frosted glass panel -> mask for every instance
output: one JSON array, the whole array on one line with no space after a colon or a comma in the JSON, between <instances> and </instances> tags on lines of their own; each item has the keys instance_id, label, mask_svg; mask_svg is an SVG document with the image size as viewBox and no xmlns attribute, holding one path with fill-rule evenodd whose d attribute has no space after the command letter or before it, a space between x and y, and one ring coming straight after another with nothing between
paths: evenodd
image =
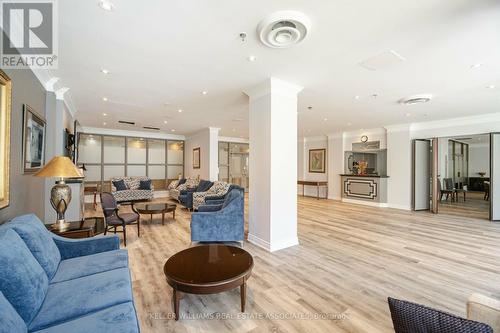
<instances>
[{"instance_id":1,"label":"frosted glass panel","mask_svg":"<svg viewBox=\"0 0 500 333\"><path fill-rule=\"evenodd\" d=\"M101 136L96 136L84 134L81 134L79 138L78 153L78 164L85 163L101 163Z\"/></svg>"},{"instance_id":2,"label":"frosted glass panel","mask_svg":"<svg viewBox=\"0 0 500 333\"><path fill-rule=\"evenodd\" d=\"M149 164L165 164L165 141L161 140L149 140L148 143Z\"/></svg>"},{"instance_id":3,"label":"frosted glass panel","mask_svg":"<svg viewBox=\"0 0 500 333\"><path fill-rule=\"evenodd\" d=\"M183 173L183 166L168 166L167 169L167 178L170 179L178 179L180 174L182 177Z\"/></svg>"},{"instance_id":4,"label":"frosted glass panel","mask_svg":"<svg viewBox=\"0 0 500 333\"><path fill-rule=\"evenodd\" d=\"M85 173L85 180L86 182L93 181L101 181L101 167L100 165L96 166L92 165L86 165L87 172L86 170Z\"/></svg>"},{"instance_id":5,"label":"frosted glass panel","mask_svg":"<svg viewBox=\"0 0 500 333\"><path fill-rule=\"evenodd\" d=\"M109 166L104 166L104 180L106 181L112 179L110 178L119 177L123 177L125 174L125 170L124 166L111 166L107 165Z\"/></svg>"},{"instance_id":6,"label":"frosted glass panel","mask_svg":"<svg viewBox=\"0 0 500 333\"><path fill-rule=\"evenodd\" d=\"M127 157L128 163L137 164L146 164L146 142L144 139L130 138L128 139L127 140Z\"/></svg>"},{"instance_id":7,"label":"frosted glass panel","mask_svg":"<svg viewBox=\"0 0 500 333\"><path fill-rule=\"evenodd\" d=\"M168 164L183 164L184 148L183 142L181 141L169 141L168 144Z\"/></svg>"},{"instance_id":8,"label":"frosted glass panel","mask_svg":"<svg viewBox=\"0 0 500 333\"><path fill-rule=\"evenodd\" d=\"M104 163L125 163L125 138L121 137L104 137Z\"/></svg>"},{"instance_id":9,"label":"frosted glass panel","mask_svg":"<svg viewBox=\"0 0 500 333\"><path fill-rule=\"evenodd\" d=\"M148 168L148 174L151 179L160 180L160 179L163 180L165 179L165 166L161 165L150 165Z\"/></svg>"},{"instance_id":10,"label":"frosted glass panel","mask_svg":"<svg viewBox=\"0 0 500 333\"><path fill-rule=\"evenodd\" d=\"M128 165L127 168L127 175L130 176L134 177L135 176L146 176L146 166L144 165Z\"/></svg>"}]
</instances>

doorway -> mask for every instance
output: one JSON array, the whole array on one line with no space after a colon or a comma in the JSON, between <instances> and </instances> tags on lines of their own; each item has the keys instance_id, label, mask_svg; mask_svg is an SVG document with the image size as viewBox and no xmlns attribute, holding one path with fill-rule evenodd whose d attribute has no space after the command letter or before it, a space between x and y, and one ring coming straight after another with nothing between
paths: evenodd
<instances>
[{"instance_id":1,"label":"doorway","mask_svg":"<svg viewBox=\"0 0 500 333\"><path fill-rule=\"evenodd\" d=\"M219 180L238 185L244 188L247 193L249 189L249 144L243 143L219 142Z\"/></svg>"},{"instance_id":2,"label":"doorway","mask_svg":"<svg viewBox=\"0 0 500 333\"><path fill-rule=\"evenodd\" d=\"M414 140L413 147L413 210L430 210L434 213L481 219L490 219L490 189L491 185L490 172L490 134L482 134L466 136Z\"/></svg>"}]
</instances>

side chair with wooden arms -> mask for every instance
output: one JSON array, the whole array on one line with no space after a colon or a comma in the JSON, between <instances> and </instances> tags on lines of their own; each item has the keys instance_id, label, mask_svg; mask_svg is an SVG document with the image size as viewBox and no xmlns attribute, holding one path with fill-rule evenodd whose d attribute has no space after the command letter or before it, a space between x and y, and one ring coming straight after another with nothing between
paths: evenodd
<instances>
[{"instance_id":1,"label":"side chair with wooden arms","mask_svg":"<svg viewBox=\"0 0 500 333\"><path fill-rule=\"evenodd\" d=\"M135 210L131 213L119 213L118 206L114 197L111 193L107 192L100 193L101 204L105 220L104 236L111 227L116 235L118 227L122 226L123 230L117 232L123 232L124 238L124 244L126 247L126 226L129 225L137 224L137 229L138 237L140 237L140 216Z\"/></svg>"}]
</instances>

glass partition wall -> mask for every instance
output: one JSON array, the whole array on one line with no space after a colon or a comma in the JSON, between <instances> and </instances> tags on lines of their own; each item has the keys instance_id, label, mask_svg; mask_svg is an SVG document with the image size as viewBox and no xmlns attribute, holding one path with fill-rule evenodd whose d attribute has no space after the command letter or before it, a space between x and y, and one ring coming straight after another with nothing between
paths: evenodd
<instances>
[{"instance_id":1,"label":"glass partition wall","mask_svg":"<svg viewBox=\"0 0 500 333\"><path fill-rule=\"evenodd\" d=\"M78 143L78 166L85 165L85 182L100 183L103 191L110 191L110 178L125 176L147 176L151 178L156 189L163 189L173 180L183 176L184 172L184 141L156 139L150 139L130 137L100 135L80 133Z\"/></svg>"},{"instance_id":2,"label":"glass partition wall","mask_svg":"<svg viewBox=\"0 0 500 333\"><path fill-rule=\"evenodd\" d=\"M249 145L241 143L219 142L219 180L224 181L238 185L242 187L247 191L249 187Z\"/></svg>"}]
</instances>

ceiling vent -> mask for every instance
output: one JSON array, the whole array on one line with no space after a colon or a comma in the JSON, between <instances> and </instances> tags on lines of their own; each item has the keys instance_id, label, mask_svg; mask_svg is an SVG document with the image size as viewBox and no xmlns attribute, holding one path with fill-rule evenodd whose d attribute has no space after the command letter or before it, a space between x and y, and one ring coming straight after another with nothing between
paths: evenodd
<instances>
[{"instance_id":1,"label":"ceiling vent","mask_svg":"<svg viewBox=\"0 0 500 333\"><path fill-rule=\"evenodd\" d=\"M144 129L155 130L160 130L160 128L151 126L143 126Z\"/></svg>"},{"instance_id":2,"label":"ceiling vent","mask_svg":"<svg viewBox=\"0 0 500 333\"><path fill-rule=\"evenodd\" d=\"M126 121L120 120L118 122L122 124L133 125L135 125L135 122L130 121Z\"/></svg>"},{"instance_id":3,"label":"ceiling vent","mask_svg":"<svg viewBox=\"0 0 500 333\"><path fill-rule=\"evenodd\" d=\"M402 99L398 102L401 104L408 105L413 105L422 103L426 103L430 101L434 97L430 94L420 94L422 95L417 95L411 96L407 98Z\"/></svg>"},{"instance_id":4,"label":"ceiling vent","mask_svg":"<svg viewBox=\"0 0 500 333\"><path fill-rule=\"evenodd\" d=\"M261 41L267 46L273 48L287 48L302 41L306 36L310 29L310 21L308 17L301 12L293 11L279 11L270 15L259 23L257 30L258 35Z\"/></svg>"},{"instance_id":5,"label":"ceiling vent","mask_svg":"<svg viewBox=\"0 0 500 333\"><path fill-rule=\"evenodd\" d=\"M359 63L360 66L366 69L374 71L388 68L406 61L406 59L396 52L392 50L389 50L367 59Z\"/></svg>"}]
</instances>

